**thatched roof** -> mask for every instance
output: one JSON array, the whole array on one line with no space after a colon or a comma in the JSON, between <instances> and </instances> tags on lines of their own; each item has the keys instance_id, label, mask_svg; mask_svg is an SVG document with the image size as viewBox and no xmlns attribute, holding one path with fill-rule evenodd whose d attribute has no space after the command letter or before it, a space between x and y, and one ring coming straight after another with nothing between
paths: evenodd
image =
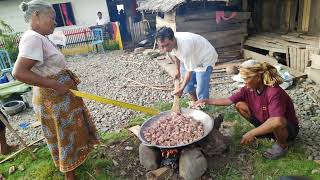
<instances>
[{"instance_id":1,"label":"thatched roof","mask_svg":"<svg viewBox=\"0 0 320 180\"><path fill-rule=\"evenodd\" d=\"M163 12L165 13L170 11L176 7L182 4L187 2L187 0L140 0L140 6L136 9L139 10L146 10L150 11ZM228 1L226 0L206 0L209 1ZM203 1L201 0L191 0L194 1Z\"/></svg>"}]
</instances>

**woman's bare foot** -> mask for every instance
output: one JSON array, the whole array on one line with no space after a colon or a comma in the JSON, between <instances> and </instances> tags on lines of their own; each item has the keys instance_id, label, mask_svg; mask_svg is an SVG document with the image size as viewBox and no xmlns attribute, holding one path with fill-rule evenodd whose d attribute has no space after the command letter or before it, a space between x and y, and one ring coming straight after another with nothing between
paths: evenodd
<instances>
[{"instance_id":1,"label":"woman's bare foot","mask_svg":"<svg viewBox=\"0 0 320 180\"><path fill-rule=\"evenodd\" d=\"M9 154L10 153L16 149L17 147L17 145L12 145L4 144L6 145L1 145L0 150L0 154L5 155Z\"/></svg>"},{"instance_id":2,"label":"woman's bare foot","mask_svg":"<svg viewBox=\"0 0 320 180\"><path fill-rule=\"evenodd\" d=\"M72 171L66 172L65 175L65 179L68 180L75 180L76 179L75 176L75 171L74 170Z\"/></svg>"}]
</instances>

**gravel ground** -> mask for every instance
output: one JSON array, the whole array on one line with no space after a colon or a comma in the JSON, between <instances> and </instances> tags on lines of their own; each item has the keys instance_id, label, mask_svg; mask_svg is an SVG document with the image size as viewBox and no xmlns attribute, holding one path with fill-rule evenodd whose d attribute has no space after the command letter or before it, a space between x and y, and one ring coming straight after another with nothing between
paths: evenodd
<instances>
[{"instance_id":1,"label":"gravel ground","mask_svg":"<svg viewBox=\"0 0 320 180\"><path fill-rule=\"evenodd\" d=\"M67 57L68 64L68 68L78 75L82 82L78 87L80 91L86 92L113 99L150 107L156 102L163 101L169 102L173 100L170 95L171 91L165 90L151 89L147 87L141 87L136 82L145 84L146 85L157 86L164 89L171 89L173 84L172 79L168 76L166 72L162 70L158 64L147 56L140 54L131 54L120 51L115 51L104 54L90 54L86 56L75 56ZM115 130L119 130L127 125L128 120L132 117L140 114L140 113L125 109L103 104L97 103L93 101L85 100L86 104L91 112L95 120L98 129L102 131ZM38 139L41 135L41 127L34 128L30 127L26 129L19 128L19 124L24 122L30 125L35 122L34 114L31 108L12 117L11 123L14 128L18 130L20 135L28 141L32 141ZM18 141L12 137L11 133L7 132L8 140L9 143L14 143Z\"/></svg>"},{"instance_id":2,"label":"gravel ground","mask_svg":"<svg viewBox=\"0 0 320 180\"><path fill-rule=\"evenodd\" d=\"M104 54L91 54L84 56L72 56L67 58L69 68L79 76L82 82L79 86L79 90L110 98L151 107L156 102L162 101L169 102L173 100L170 95L171 91L151 89L147 87L142 87L129 79L148 85L157 86L167 89L172 87L172 79L160 67L157 63L148 57L141 54L136 54L119 51L115 51ZM309 155L308 159L320 159L320 109L318 104L314 103L307 94L310 90L311 83L308 79L298 83L287 92L293 99L300 122L300 132L298 137L303 140L306 150ZM85 100L87 105L95 119L96 124L99 130L103 131L114 130L119 130L127 125L128 120L132 117L141 114L129 110L101 104L91 101ZM12 117L11 123L15 129L18 129L19 134L28 141L36 140L42 136L41 127L23 129L18 126L23 122L31 124L35 121L31 108ZM211 97L227 97L239 88L237 83L224 83L222 84L213 84L211 92ZM230 81L231 77L224 77L222 78L214 78L214 82ZM7 134L9 143L17 143L17 141L8 131Z\"/></svg>"}]
</instances>

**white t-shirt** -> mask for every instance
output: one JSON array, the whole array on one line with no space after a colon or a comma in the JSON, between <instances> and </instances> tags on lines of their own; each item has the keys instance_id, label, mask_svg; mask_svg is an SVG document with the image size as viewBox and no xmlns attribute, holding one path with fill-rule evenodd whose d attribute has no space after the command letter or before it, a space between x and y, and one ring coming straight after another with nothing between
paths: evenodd
<instances>
[{"instance_id":1,"label":"white t-shirt","mask_svg":"<svg viewBox=\"0 0 320 180\"><path fill-rule=\"evenodd\" d=\"M32 30L27 30L21 38L19 45L19 52L18 57L22 57L37 61L36 65L30 70L39 75L44 77L58 74L62 70L66 68L66 64L64 56L55 46L49 39L42 35Z\"/></svg>"},{"instance_id":2,"label":"white t-shirt","mask_svg":"<svg viewBox=\"0 0 320 180\"><path fill-rule=\"evenodd\" d=\"M171 53L172 55L176 56L179 60L183 62L186 70L189 71L201 72L206 71L207 67L210 66L214 66L217 61L218 57L218 55L215 49L210 43L208 40L201 36L200 35L188 32L176 32L174 35L177 41L177 49L173 49Z\"/></svg>"},{"instance_id":3,"label":"white t-shirt","mask_svg":"<svg viewBox=\"0 0 320 180\"><path fill-rule=\"evenodd\" d=\"M107 20L103 18L99 19L100 18L97 18L96 23L98 25L103 25L107 24Z\"/></svg>"}]
</instances>

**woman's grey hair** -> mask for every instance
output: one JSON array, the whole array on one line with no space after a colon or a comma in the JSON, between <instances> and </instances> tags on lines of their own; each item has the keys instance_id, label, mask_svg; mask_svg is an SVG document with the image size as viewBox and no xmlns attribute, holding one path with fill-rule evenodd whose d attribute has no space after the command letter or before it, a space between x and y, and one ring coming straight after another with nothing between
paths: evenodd
<instances>
[{"instance_id":1,"label":"woman's grey hair","mask_svg":"<svg viewBox=\"0 0 320 180\"><path fill-rule=\"evenodd\" d=\"M43 0L33 0L27 3L25 2L23 2L20 4L20 8L24 13L25 22L29 22L31 18L33 13L37 11L40 12L49 8L53 10L53 9L52 5L48 2Z\"/></svg>"}]
</instances>

